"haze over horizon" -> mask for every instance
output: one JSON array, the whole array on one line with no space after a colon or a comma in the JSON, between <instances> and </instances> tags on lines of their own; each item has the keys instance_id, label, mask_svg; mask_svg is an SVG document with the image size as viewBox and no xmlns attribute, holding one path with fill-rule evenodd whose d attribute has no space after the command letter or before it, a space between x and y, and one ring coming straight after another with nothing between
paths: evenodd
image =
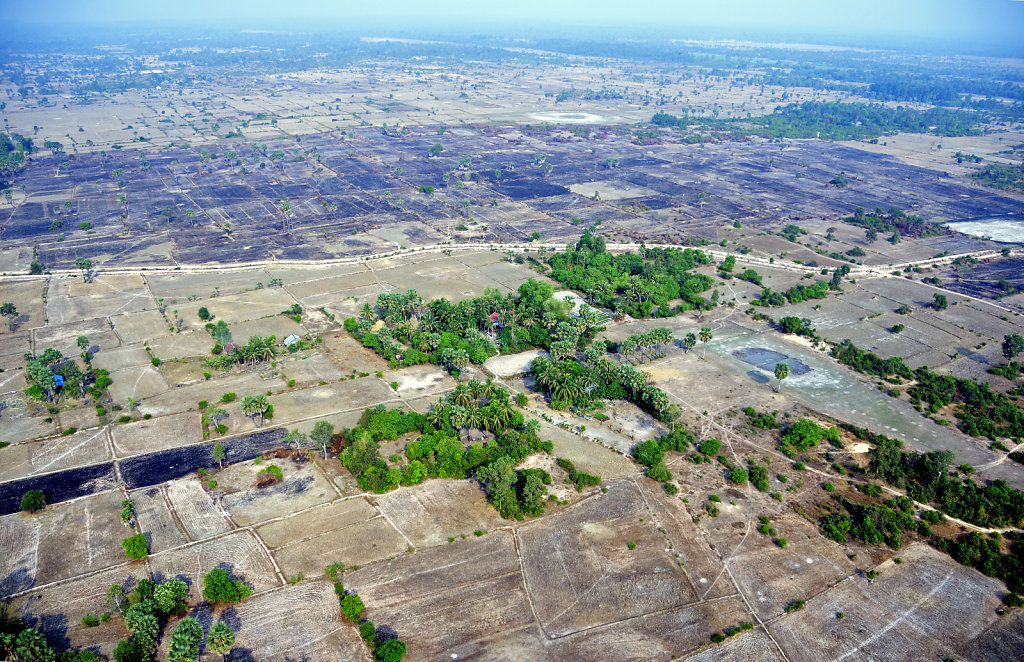
<instances>
[{"instance_id":1,"label":"haze over horizon","mask_svg":"<svg viewBox=\"0 0 1024 662\"><path fill-rule=\"evenodd\" d=\"M170 4L149 5L125 0L44 0L33 3L4 2L0 15L12 23L39 24L80 24L84 23L190 25L200 28L279 25L283 28L355 29L361 27L391 27L397 30L456 30L470 27L503 28L512 31L530 24L542 30L619 27L624 37L664 38L680 27L720 33L724 30L746 36L773 34L826 39L859 35L869 38L933 43L948 40L959 45L991 46L995 41L1013 45L1024 28L1024 2L1013 0L865 0L856 4L834 0L790 0L786 1L722 0L713 4L688 0L638 0L628 3L608 0L548 2L540 0L522 0L514 4L482 3L462 11L417 0L395 0L386 4L339 3L328 0L295 0L285 3L274 0L229 0L217 3L183 0ZM636 33L637 28L647 26L646 32Z\"/></svg>"}]
</instances>

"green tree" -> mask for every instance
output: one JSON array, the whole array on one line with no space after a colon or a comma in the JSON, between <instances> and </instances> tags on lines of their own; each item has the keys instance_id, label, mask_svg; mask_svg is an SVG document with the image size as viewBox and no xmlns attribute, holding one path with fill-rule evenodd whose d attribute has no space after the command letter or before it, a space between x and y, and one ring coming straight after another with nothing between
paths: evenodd
<instances>
[{"instance_id":1,"label":"green tree","mask_svg":"<svg viewBox=\"0 0 1024 662\"><path fill-rule=\"evenodd\" d=\"M297 429L293 429L284 437L283 442L286 446L289 444L295 444L296 451L300 449L309 441L309 436Z\"/></svg>"},{"instance_id":2,"label":"green tree","mask_svg":"<svg viewBox=\"0 0 1024 662\"><path fill-rule=\"evenodd\" d=\"M691 332L686 334L682 342L684 348L684 352L688 353L697 343L697 336Z\"/></svg>"},{"instance_id":3,"label":"green tree","mask_svg":"<svg viewBox=\"0 0 1024 662\"><path fill-rule=\"evenodd\" d=\"M221 568L215 568L205 575L203 579L203 597L214 604L220 602L231 604L239 602L252 594L253 588L241 580L232 580L228 572Z\"/></svg>"},{"instance_id":4,"label":"green tree","mask_svg":"<svg viewBox=\"0 0 1024 662\"><path fill-rule=\"evenodd\" d=\"M776 391L781 391L781 383L789 374L789 365L785 362L778 362L774 369L774 375L778 380L778 386Z\"/></svg>"},{"instance_id":5,"label":"green tree","mask_svg":"<svg viewBox=\"0 0 1024 662\"><path fill-rule=\"evenodd\" d=\"M44 635L34 628L26 628L19 633L15 639L15 659L24 662L53 662L57 659L54 652L50 647Z\"/></svg>"},{"instance_id":6,"label":"green tree","mask_svg":"<svg viewBox=\"0 0 1024 662\"><path fill-rule=\"evenodd\" d=\"M148 542L144 534L140 534L122 539L122 546L128 558L132 560L140 560L145 558L148 554Z\"/></svg>"},{"instance_id":7,"label":"green tree","mask_svg":"<svg viewBox=\"0 0 1024 662\"><path fill-rule=\"evenodd\" d=\"M935 293L933 296L933 301L931 305L936 311L940 311L948 308L948 299L946 295Z\"/></svg>"},{"instance_id":8,"label":"green tree","mask_svg":"<svg viewBox=\"0 0 1024 662\"><path fill-rule=\"evenodd\" d=\"M198 660L199 653L198 646L204 634L198 620L192 617L186 617L178 623L171 637L167 662L188 662Z\"/></svg>"},{"instance_id":9,"label":"green tree","mask_svg":"<svg viewBox=\"0 0 1024 662\"><path fill-rule=\"evenodd\" d=\"M706 355L706 351L707 345L713 338L712 331L710 327L705 326L700 329L699 334L699 339L704 345L703 353L701 358L704 359Z\"/></svg>"},{"instance_id":10,"label":"green tree","mask_svg":"<svg viewBox=\"0 0 1024 662\"><path fill-rule=\"evenodd\" d=\"M154 598L160 611L166 614L176 614L181 613L187 609L187 605L185 599L188 593L188 585L183 581L177 578L173 578L165 581L156 586L154 590Z\"/></svg>"},{"instance_id":11,"label":"green tree","mask_svg":"<svg viewBox=\"0 0 1024 662\"><path fill-rule=\"evenodd\" d=\"M261 427L263 423L265 414L269 409L270 405L265 395L260 394L253 396L244 396L241 404L241 408L244 414L250 417L257 426ZM260 418L259 424L255 423L257 414Z\"/></svg>"},{"instance_id":12,"label":"green tree","mask_svg":"<svg viewBox=\"0 0 1024 662\"><path fill-rule=\"evenodd\" d=\"M207 646L213 651L222 655L222 659L226 659L226 654L230 651L234 644L235 640L235 635L228 624L223 621L219 621L210 628L207 637Z\"/></svg>"},{"instance_id":13,"label":"green tree","mask_svg":"<svg viewBox=\"0 0 1024 662\"><path fill-rule=\"evenodd\" d=\"M212 318L210 313L207 307L204 306L199 308L197 312L198 316L201 321L208 321Z\"/></svg>"},{"instance_id":14,"label":"green tree","mask_svg":"<svg viewBox=\"0 0 1024 662\"><path fill-rule=\"evenodd\" d=\"M406 645L400 639L389 639L379 644L375 649L374 654L376 662L401 662L406 652Z\"/></svg>"},{"instance_id":15,"label":"green tree","mask_svg":"<svg viewBox=\"0 0 1024 662\"><path fill-rule=\"evenodd\" d=\"M15 321L18 316L18 312L14 303L7 302L0 305L0 316L8 318L8 329L14 331Z\"/></svg>"},{"instance_id":16,"label":"green tree","mask_svg":"<svg viewBox=\"0 0 1024 662\"><path fill-rule=\"evenodd\" d=\"M364 609L364 604L360 597L355 593L351 593L346 595L341 599L340 606L341 611L344 616L354 623L358 622Z\"/></svg>"},{"instance_id":17,"label":"green tree","mask_svg":"<svg viewBox=\"0 0 1024 662\"><path fill-rule=\"evenodd\" d=\"M214 445L212 452L212 458L222 469L223 462L226 458L226 450L224 444L219 442Z\"/></svg>"},{"instance_id":18,"label":"green tree","mask_svg":"<svg viewBox=\"0 0 1024 662\"><path fill-rule=\"evenodd\" d=\"M21 503L21 507L24 512L35 513L45 508L45 497L42 490L29 490L24 495Z\"/></svg>"},{"instance_id":19,"label":"green tree","mask_svg":"<svg viewBox=\"0 0 1024 662\"><path fill-rule=\"evenodd\" d=\"M442 145L438 143L436 143L429 148L428 153L428 157L435 157L442 153L444 149Z\"/></svg>"},{"instance_id":20,"label":"green tree","mask_svg":"<svg viewBox=\"0 0 1024 662\"><path fill-rule=\"evenodd\" d=\"M1002 345L1002 355L1009 361L1013 359L1024 352L1024 337L1020 334L1015 333L1013 334L1005 335Z\"/></svg>"},{"instance_id":21,"label":"green tree","mask_svg":"<svg viewBox=\"0 0 1024 662\"><path fill-rule=\"evenodd\" d=\"M334 433L334 425L327 420L322 420L316 422L311 433L311 437L316 449L322 451L326 461L328 451L331 445L331 440Z\"/></svg>"}]
</instances>

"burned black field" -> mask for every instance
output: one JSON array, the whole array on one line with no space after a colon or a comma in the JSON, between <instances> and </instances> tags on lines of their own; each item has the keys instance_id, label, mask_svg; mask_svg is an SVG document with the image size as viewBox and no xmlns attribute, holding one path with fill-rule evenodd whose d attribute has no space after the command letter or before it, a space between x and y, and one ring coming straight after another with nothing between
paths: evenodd
<instances>
[{"instance_id":1,"label":"burned black field","mask_svg":"<svg viewBox=\"0 0 1024 662\"><path fill-rule=\"evenodd\" d=\"M936 222L1015 214L1022 206L1015 198L969 186L937 172L846 146L817 141L770 142L760 139L692 145L673 143L671 134L658 144L635 145L629 130L598 128L571 132L548 126L537 129L483 126L439 135L435 126L397 135L374 128L302 136L256 144L241 140L151 152L135 148L40 156L18 177L25 197L3 210L1 240L7 251L38 246L38 259L49 268L71 268L77 257L89 257L102 266L226 263L279 259L312 260L369 254L448 242L510 243L528 241L536 232L545 243L561 244L597 222L611 239L683 242L684 237L718 241L718 226L738 221L752 229L771 232L797 220L837 221L855 210L898 207ZM31 257L26 249L8 255L4 268L20 270ZM841 188L828 184L839 173L850 183ZM435 143L444 149L438 156L428 155Z\"/></svg>"}]
</instances>

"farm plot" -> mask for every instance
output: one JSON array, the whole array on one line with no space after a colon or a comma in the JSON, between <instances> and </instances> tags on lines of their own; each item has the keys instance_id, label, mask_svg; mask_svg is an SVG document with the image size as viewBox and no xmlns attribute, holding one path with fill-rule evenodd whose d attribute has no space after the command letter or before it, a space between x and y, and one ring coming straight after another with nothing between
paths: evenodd
<instances>
[{"instance_id":1,"label":"farm plot","mask_svg":"<svg viewBox=\"0 0 1024 662\"><path fill-rule=\"evenodd\" d=\"M536 642L541 635L532 617L527 596L524 589L512 534L501 530L478 539L474 537L364 568L345 576L345 585L359 593L367 606L365 617L379 624L385 624L399 632L415 632L418 636L406 638L410 659L438 659L456 654L460 659L475 654L488 658L501 657L490 653L507 639L514 644L515 651L506 647L513 659L521 654L527 659L540 648ZM432 627L443 614L445 628ZM536 634L527 636L530 629Z\"/></svg>"},{"instance_id":2,"label":"farm plot","mask_svg":"<svg viewBox=\"0 0 1024 662\"><path fill-rule=\"evenodd\" d=\"M156 310L142 310L144 311L125 313L111 316L110 319L115 331L124 344L143 343L161 335L167 335L169 328L169 322L163 315Z\"/></svg>"},{"instance_id":3,"label":"farm plot","mask_svg":"<svg viewBox=\"0 0 1024 662\"><path fill-rule=\"evenodd\" d=\"M48 324L59 325L86 319L99 318L154 308L155 303L146 289L139 287L131 290L111 290L80 296L62 296L51 292L47 304Z\"/></svg>"},{"instance_id":4,"label":"farm plot","mask_svg":"<svg viewBox=\"0 0 1024 662\"><path fill-rule=\"evenodd\" d=\"M183 545L188 541L182 533L171 514L165 491L165 486L154 486L133 491L129 493L129 497L133 500L139 529L144 532L149 540L151 553L155 553Z\"/></svg>"},{"instance_id":5,"label":"farm plot","mask_svg":"<svg viewBox=\"0 0 1024 662\"><path fill-rule=\"evenodd\" d=\"M163 360L201 356L207 356L215 343L206 331L202 330L170 335L164 335L149 339L149 347L153 355Z\"/></svg>"},{"instance_id":6,"label":"farm plot","mask_svg":"<svg viewBox=\"0 0 1024 662\"><path fill-rule=\"evenodd\" d=\"M219 489L238 489L225 494L221 499L221 503L235 523L244 526L286 515L327 502L337 497L337 493L319 469L311 461L300 464L290 459L272 459L265 464L239 463L217 474ZM280 467L284 476L284 480L265 487L255 487L259 473L271 464Z\"/></svg>"},{"instance_id":7,"label":"farm plot","mask_svg":"<svg viewBox=\"0 0 1024 662\"><path fill-rule=\"evenodd\" d=\"M783 662L788 659L779 653L779 649L762 630L758 629L751 632L734 637L719 645L715 646L683 659L687 662L745 662L749 660L757 660L761 662Z\"/></svg>"},{"instance_id":8,"label":"farm plot","mask_svg":"<svg viewBox=\"0 0 1024 662\"><path fill-rule=\"evenodd\" d=\"M273 662L288 659L301 659L307 662L368 661L372 659L354 627L342 622L338 606L338 600L331 583L322 581L302 583L296 586L288 586L250 598L233 609L233 617L239 625L231 659Z\"/></svg>"},{"instance_id":9,"label":"farm plot","mask_svg":"<svg viewBox=\"0 0 1024 662\"><path fill-rule=\"evenodd\" d=\"M476 482L465 480L431 480L410 489L402 489L388 493L377 499L377 505L406 536L418 547L431 547L445 543L449 537L467 536L478 530L487 531L501 526L506 523L487 501Z\"/></svg>"},{"instance_id":10,"label":"farm plot","mask_svg":"<svg viewBox=\"0 0 1024 662\"><path fill-rule=\"evenodd\" d=\"M236 294L225 295L200 301L182 302L175 305L179 315L185 322L185 327L192 329L203 329L205 323L198 316L198 308L206 307L216 320L223 320L231 325L275 315L292 306L296 302L284 288L266 288Z\"/></svg>"},{"instance_id":11,"label":"farm plot","mask_svg":"<svg viewBox=\"0 0 1024 662\"><path fill-rule=\"evenodd\" d=\"M840 546L821 537L813 525L796 515L785 511L772 517L772 525L789 543L784 550L775 545L769 537L752 530L738 548L730 548L729 566L738 585L760 617L765 620L782 614L785 606L793 601L815 595L852 574L856 568Z\"/></svg>"},{"instance_id":12,"label":"farm plot","mask_svg":"<svg viewBox=\"0 0 1024 662\"><path fill-rule=\"evenodd\" d=\"M370 379L362 379L355 381L332 384L277 394L270 400L274 406L274 422L290 421L352 409L362 409L379 403L392 401L397 397L390 388L380 380Z\"/></svg>"},{"instance_id":13,"label":"farm plot","mask_svg":"<svg viewBox=\"0 0 1024 662\"><path fill-rule=\"evenodd\" d=\"M50 326L40 327L33 330L34 346L39 354L46 348L52 347L60 351L64 356L77 357L81 351L77 346L76 342L78 335L86 335L92 345L97 345L101 348L112 348L120 345L120 341L102 318L82 321L69 322L58 326Z\"/></svg>"},{"instance_id":14,"label":"farm plot","mask_svg":"<svg viewBox=\"0 0 1024 662\"><path fill-rule=\"evenodd\" d=\"M24 590L36 584L44 584L122 563L125 559L120 543L124 535L119 516L122 493L114 490L70 502L51 505L41 512L33 515L16 513L0 518L0 542L4 566L2 570L6 585L15 590Z\"/></svg>"},{"instance_id":15,"label":"farm plot","mask_svg":"<svg viewBox=\"0 0 1024 662\"><path fill-rule=\"evenodd\" d=\"M288 544L273 550L273 555L285 576L301 575L316 576L332 563L343 562L347 566L368 564L398 555L411 549L409 543L384 517L377 517L339 529L329 530L313 537Z\"/></svg>"},{"instance_id":16,"label":"farm plot","mask_svg":"<svg viewBox=\"0 0 1024 662\"><path fill-rule=\"evenodd\" d=\"M173 514L181 525L186 536L192 540L200 540L229 531L233 527L211 497L203 488L198 479L193 477L168 482L165 489Z\"/></svg>"},{"instance_id":17,"label":"farm plot","mask_svg":"<svg viewBox=\"0 0 1024 662\"><path fill-rule=\"evenodd\" d=\"M980 632L998 618L994 611L999 603L998 595L1003 589L1002 583L958 564L954 560L924 544L915 544L901 551L902 564L887 562L879 567L880 576L872 581L854 578L809 600L803 610L777 618L768 627L794 662L866 658L885 661L946 657L963 645L965 633ZM806 637L807 632L817 632L817 637ZM843 612L844 619L836 619L837 612Z\"/></svg>"},{"instance_id":18,"label":"farm plot","mask_svg":"<svg viewBox=\"0 0 1024 662\"><path fill-rule=\"evenodd\" d=\"M148 398L138 406L143 414L149 413L155 417L175 413L179 413L196 406L199 401L204 400L213 403L220 401L223 394L227 392L237 393L239 398L244 395L265 392L268 387L268 383L259 372L243 372L239 373L228 373L213 380L202 381L177 388Z\"/></svg>"},{"instance_id":19,"label":"farm plot","mask_svg":"<svg viewBox=\"0 0 1024 662\"><path fill-rule=\"evenodd\" d=\"M255 288L258 282L268 283L270 278L263 270L255 269L236 272L218 273L214 275L199 273L181 273L170 275L147 275L146 279L153 296L157 298L186 300L191 295L206 297L216 291L223 295Z\"/></svg>"},{"instance_id":20,"label":"farm plot","mask_svg":"<svg viewBox=\"0 0 1024 662\"><path fill-rule=\"evenodd\" d=\"M549 635L559 636L633 616L671 608L696 601L696 593L667 549L668 541L658 531L636 487L627 480L607 484L608 492L587 499L555 517L546 518L521 526L519 530L525 573L537 614Z\"/></svg>"},{"instance_id":21,"label":"farm plot","mask_svg":"<svg viewBox=\"0 0 1024 662\"><path fill-rule=\"evenodd\" d=\"M363 496L340 500L304 510L292 516L281 518L259 526L257 532L267 545L274 550L293 541L333 529L342 529L375 517L379 514L378 510Z\"/></svg>"},{"instance_id":22,"label":"farm plot","mask_svg":"<svg viewBox=\"0 0 1024 662\"><path fill-rule=\"evenodd\" d=\"M155 580L160 581L173 577L187 577L194 581L215 568L223 568L233 575L242 578L258 592L278 586L281 582L276 572L272 561L252 533L247 531L238 531L227 535L151 555L148 561Z\"/></svg>"},{"instance_id":23,"label":"farm plot","mask_svg":"<svg viewBox=\"0 0 1024 662\"><path fill-rule=\"evenodd\" d=\"M0 481L14 480L28 476L104 462L111 458L103 428L78 432L71 435L22 444L16 444L4 450L4 460L0 470Z\"/></svg>"},{"instance_id":24,"label":"farm plot","mask_svg":"<svg viewBox=\"0 0 1024 662\"><path fill-rule=\"evenodd\" d=\"M711 635L749 619L745 605L737 595L720 600L692 605L662 613L629 619L603 627L598 627L557 639L554 645L549 647L551 660L588 660L601 659L613 650L615 659L641 660L674 659L689 652L698 650L710 642ZM739 634L735 641L747 641L745 650L752 650L754 645L767 644L755 659L782 660L780 656L772 657L772 646L761 631Z\"/></svg>"},{"instance_id":25,"label":"farm plot","mask_svg":"<svg viewBox=\"0 0 1024 662\"><path fill-rule=\"evenodd\" d=\"M109 388L110 394L115 402L123 402L130 398L141 400L168 391L171 387L158 370L150 365L141 365L122 369L112 373L111 378L112 382Z\"/></svg>"},{"instance_id":26,"label":"farm plot","mask_svg":"<svg viewBox=\"0 0 1024 662\"><path fill-rule=\"evenodd\" d=\"M312 354L300 356L290 356L286 354L282 357L277 359L279 372L289 379L295 379L298 384L307 385L322 382L335 382L347 376L327 357L321 354Z\"/></svg>"},{"instance_id":27,"label":"farm plot","mask_svg":"<svg viewBox=\"0 0 1024 662\"><path fill-rule=\"evenodd\" d=\"M116 452L121 457L182 446L202 440L201 415L197 412L167 415L156 419L142 420L114 427L111 431Z\"/></svg>"},{"instance_id":28,"label":"farm plot","mask_svg":"<svg viewBox=\"0 0 1024 662\"><path fill-rule=\"evenodd\" d=\"M19 330L35 328L44 325L46 316L45 307L42 296L48 281L44 280L33 280L21 282L3 282L0 286L0 302L10 302L15 303L19 315L15 320L15 328ZM6 338L12 334L4 323L0 329L0 338Z\"/></svg>"},{"instance_id":29,"label":"farm plot","mask_svg":"<svg viewBox=\"0 0 1024 662\"><path fill-rule=\"evenodd\" d=\"M92 362L95 367L106 369L112 373L129 368L136 368L151 365L151 359L140 344L132 346L115 347L107 349L102 349L93 355Z\"/></svg>"},{"instance_id":30,"label":"farm plot","mask_svg":"<svg viewBox=\"0 0 1024 662\"><path fill-rule=\"evenodd\" d=\"M130 563L111 568L57 585L45 587L13 600L8 613L36 623L36 627L53 642L66 641L69 646L77 648L94 647L112 659L112 653L118 639L124 637L124 624L113 618L109 623L92 628L81 625L81 617L87 615L97 615L108 611L107 594L112 584L132 583L147 576L145 563Z\"/></svg>"},{"instance_id":31,"label":"farm plot","mask_svg":"<svg viewBox=\"0 0 1024 662\"><path fill-rule=\"evenodd\" d=\"M389 373L388 377L398 384L397 393L404 398L416 398L434 395L453 389L457 381L446 372L435 366L425 365L414 366Z\"/></svg>"}]
</instances>

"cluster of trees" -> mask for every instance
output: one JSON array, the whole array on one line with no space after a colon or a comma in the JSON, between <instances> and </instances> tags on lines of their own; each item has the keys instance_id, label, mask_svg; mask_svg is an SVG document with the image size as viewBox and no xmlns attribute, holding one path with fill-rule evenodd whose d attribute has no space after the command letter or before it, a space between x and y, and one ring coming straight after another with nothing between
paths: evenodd
<instances>
[{"instance_id":1,"label":"cluster of trees","mask_svg":"<svg viewBox=\"0 0 1024 662\"><path fill-rule=\"evenodd\" d=\"M1024 527L1024 493L1010 487L1005 481L996 480L982 487L965 476L961 481L948 474L955 457L948 451L934 451L923 454L902 451L902 441L850 426L844 427L874 446L869 452L869 472L895 487L906 489L910 497L920 502L931 503L948 515L985 527Z\"/></svg>"},{"instance_id":2,"label":"cluster of trees","mask_svg":"<svg viewBox=\"0 0 1024 662\"><path fill-rule=\"evenodd\" d=\"M37 356L26 354L26 376L30 387L25 391L29 397L49 401L57 400L63 395L74 397L84 397L87 391L97 399L102 396L102 391L112 383L107 370L94 368L90 364L91 357L86 350L82 352L88 369L83 371L74 359L64 357L61 352L53 348L47 348L43 353ZM79 336L77 345L84 350L88 347L89 341L85 336ZM57 384L56 374L63 379L62 387Z\"/></svg>"},{"instance_id":3,"label":"cluster of trees","mask_svg":"<svg viewBox=\"0 0 1024 662\"><path fill-rule=\"evenodd\" d=\"M187 599L189 588L184 581L174 578L158 583L144 578L139 580L130 592L126 592L124 585L116 583L111 586L107 594L109 604L121 615L131 636L119 642L114 652L116 662L150 662L155 658L160 630L170 616L184 614L188 609ZM180 620L172 633L169 645L168 662L191 662L198 660L200 643L203 638L203 630L197 618L187 617ZM231 580L224 569L214 569L204 577L204 597L213 604L219 602L235 603L250 595L253 589L240 580ZM234 634L227 624L221 621L212 626L207 634L207 648L225 655L234 645Z\"/></svg>"},{"instance_id":4,"label":"cluster of trees","mask_svg":"<svg viewBox=\"0 0 1024 662\"><path fill-rule=\"evenodd\" d=\"M816 337L816 332L812 325L811 320L794 316L787 316L779 320L779 328L783 333L792 334L814 338Z\"/></svg>"},{"instance_id":5,"label":"cluster of trees","mask_svg":"<svg viewBox=\"0 0 1024 662\"><path fill-rule=\"evenodd\" d=\"M987 383L979 383L970 379L948 375L939 375L932 372L926 367L920 367L913 373L917 382L907 390L913 404L919 406L922 401L929 403L929 409L933 413L953 403L958 405L955 411L959 428L968 435L983 436L993 440L999 437L1024 437L1024 411L1005 394L993 391Z\"/></svg>"},{"instance_id":6,"label":"cluster of trees","mask_svg":"<svg viewBox=\"0 0 1024 662\"><path fill-rule=\"evenodd\" d=\"M272 361L277 354L276 339L275 335L264 337L252 335L244 346L235 346L230 353L222 353L207 360L206 364L210 367L220 369L236 366L248 368L267 361ZM223 319L219 323L223 323Z\"/></svg>"},{"instance_id":7,"label":"cluster of trees","mask_svg":"<svg viewBox=\"0 0 1024 662\"><path fill-rule=\"evenodd\" d=\"M834 513L826 516L819 522L823 532L828 538L840 543L845 542L847 535L866 543L877 545L884 543L893 549L899 549L902 544L902 533L906 531L919 533L926 536L930 534L930 527L924 522L917 522L914 517L913 501L906 497L897 497L878 505L863 505L838 495L835 500L845 509L846 513Z\"/></svg>"},{"instance_id":8,"label":"cluster of trees","mask_svg":"<svg viewBox=\"0 0 1024 662\"><path fill-rule=\"evenodd\" d=\"M550 284L531 279L514 294L503 295L495 289L487 288L483 296L453 304L443 297L424 305L416 292L381 294L375 307L367 304L358 319L348 318L344 327L365 345L378 353L394 367L428 363L443 365L456 374L470 363L479 364L497 353L497 343L507 352L513 353L536 347L567 354L585 346L599 330L596 314L586 306L581 306L578 316L571 316L571 303L553 297L554 289Z\"/></svg>"},{"instance_id":9,"label":"cluster of trees","mask_svg":"<svg viewBox=\"0 0 1024 662\"><path fill-rule=\"evenodd\" d=\"M1024 165L1020 165L996 163L991 163L969 175L974 179L987 186L1002 190L1024 192Z\"/></svg>"},{"instance_id":10,"label":"cluster of trees","mask_svg":"<svg viewBox=\"0 0 1024 662\"><path fill-rule=\"evenodd\" d=\"M51 647L45 635L35 628L31 627L23 619L17 618L0 622L0 655L9 660L20 660L26 662L97 662L102 659L91 650L75 651L68 651L58 656L57 652Z\"/></svg>"},{"instance_id":11,"label":"cluster of trees","mask_svg":"<svg viewBox=\"0 0 1024 662\"><path fill-rule=\"evenodd\" d=\"M521 413L513 408L507 390L487 382L463 383L435 404L428 414L389 409L382 405L365 410L358 425L344 434L346 445L341 456L343 463L357 478L362 489L380 493L405 485L416 484L427 478L465 478L474 475L484 488L489 500L504 517L519 519L527 515L536 516L543 512L543 500L550 477L531 470L517 471L515 465L532 453L540 451L550 452L553 444L539 440L538 434L540 427L536 420L525 421ZM404 450L407 462L404 466L390 465L380 454L380 441L393 440L413 432L419 432L417 439L407 444ZM472 431L486 429L493 434L493 441L472 443L467 449L462 440L462 431L472 439Z\"/></svg>"},{"instance_id":12,"label":"cluster of trees","mask_svg":"<svg viewBox=\"0 0 1024 662\"><path fill-rule=\"evenodd\" d=\"M838 361L861 373L873 375L894 383L898 383L902 380L911 380L914 376L913 371L904 363L900 357L892 357L888 359L883 359L872 353L858 348L849 339L845 339L831 347L831 355Z\"/></svg>"},{"instance_id":13,"label":"cluster of trees","mask_svg":"<svg viewBox=\"0 0 1024 662\"><path fill-rule=\"evenodd\" d=\"M910 133L928 133L944 136L978 135L979 131L975 126L985 118L976 113L940 108L917 110L903 107L893 108L877 104L809 101L778 107L772 115L736 119L680 118L661 112L654 115L652 123L659 126L673 126L685 132L695 122L716 130L746 133L752 132L768 137L803 139L808 138L820 138L826 140L855 140L876 138L901 132Z\"/></svg>"},{"instance_id":14,"label":"cluster of trees","mask_svg":"<svg viewBox=\"0 0 1024 662\"><path fill-rule=\"evenodd\" d=\"M846 217L844 221L853 225L874 231L876 237L879 232L897 233L899 237L922 237L943 235L951 232L944 226L926 221L922 217L915 215L909 215L895 207L891 207L887 212L881 208L876 208L875 212L865 213L863 208L858 207L852 216Z\"/></svg>"},{"instance_id":15,"label":"cluster of trees","mask_svg":"<svg viewBox=\"0 0 1024 662\"><path fill-rule=\"evenodd\" d=\"M713 287L714 281L709 276L691 272L694 268L711 262L710 256L703 251L692 249L644 249L639 253L608 254L605 250L604 237L592 235L587 229L575 245L568 244L564 253L556 253L547 260L552 269L551 277L569 287L583 293L591 304L637 318L647 318L657 309L656 317L668 317L690 309L704 310L713 307L713 303L699 294ZM682 303L674 306L667 305L675 299L682 299Z\"/></svg>"},{"instance_id":16,"label":"cluster of trees","mask_svg":"<svg viewBox=\"0 0 1024 662\"><path fill-rule=\"evenodd\" d=\"M540 356L532 361L530 370L535 379L536 387L549 396L552 409L588 409L598 400L603 398L628 400L645 409L661 420L665 420L669 414L670 400L665 392L647 383L648 376L630 365L617 365L605 357L596 346L587 350L583 364L570 356L552 361Z\"/></svg>"},{"instance_id":17,"label":"cluster of trees","mask_svg":"<svg viewBox=\"0 0 1024 662\"><path fill-rule=\"evenodd\" d=\"M24 164L26 155L30 154L33 149L33 142L31 138L27 138L15 133L10 134L0 133L0 189L6 189L10 184L10 177Z\"/></svg>"},{"instance_id":18,"label":"cluster of trees","mask_svg":"<svg viewBox=\"0 0 1024 662\"><path fill-rule=\"evenodd\" d=\"M644 363L645 357L653 359L664 355L667 348L674 341L672 329L665 327L657 327L644 334L632 334L620 343L619 350L622 355L628 356L633 363L637 363L637 355L639 355L639 362Z\"/></svg>"},{"instance_id":19,"label":"cluster of trees","mask_svg":"<svg viewBox=\"0 0 1024 662\"><path fill-rule=\"evenodd\" d=\"M830 289L830 282L818 281L814 285L806 286L799 284L793 286L783 293L773 291L771 288L763 287L759 298L751 300L752 305L771 307L783 306L787 303L795 304L811 299L821 299L826 298Z\"/></svg>"},{"instance_id":20,"label":"cluster of trees","mask_svg":"<svg viewBox=\"0 0 1024 662\"><path fill-rule=\"evenodd\" d=\"M684 426L677 424L673 428L670 433L657 439L644 441L633 447L631 454L636 462L646 467L646 474L649 478L666 484L673 478L664 461L664 454L669 451L684 452L695 442L695 438ZM711 454L716 454L720 446L713 448L709 447L700 449L702 453L706 450Z\"/></svg>"},{"instance_id":21,"label":"cluster of trees","mask_svg":"<svg viewBox=\"0 0 1024 662\"><path fill-rule=\"evenodd\" d=\"M786 428L781 438L780 446L783 452L790 456L794 455L796 450L805 451L816 446L821 440L826 440L835 445L840 444L839 431L835 426L824 428L814 421L809 419L799 419Z\"/></svg>"}]
</instances>

